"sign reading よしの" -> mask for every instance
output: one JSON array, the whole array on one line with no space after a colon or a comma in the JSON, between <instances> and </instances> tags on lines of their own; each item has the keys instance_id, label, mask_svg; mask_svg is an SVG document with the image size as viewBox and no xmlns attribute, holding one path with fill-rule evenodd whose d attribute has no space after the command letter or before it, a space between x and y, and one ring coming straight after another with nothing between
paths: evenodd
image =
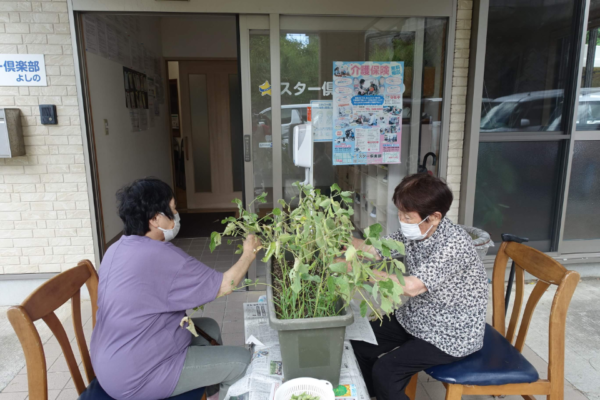
<instances>
[{"instance_id":1,"label":"sign reading \u3088\u3057\u306e","mask_svg":"<svg viewBox=\"0 0 600 400\"><path fill-rule=\"evenodd\" d=\"M404 91L404 62L333 62L333 161L333 165L370 164L400 164L402 120L402 95Z\"/></svg>"},{"instance_id":2,"label":"sign reading \u3088\u3057\u306e","mask_svg":"<svg viewBox=\"0 0 600 400\"><path fill-rule=\"evenodd\" d=\"M0 54L0 86L47 86L46 70L45 68L44 55L38 54Z\"/></svg>"}]
</instances>

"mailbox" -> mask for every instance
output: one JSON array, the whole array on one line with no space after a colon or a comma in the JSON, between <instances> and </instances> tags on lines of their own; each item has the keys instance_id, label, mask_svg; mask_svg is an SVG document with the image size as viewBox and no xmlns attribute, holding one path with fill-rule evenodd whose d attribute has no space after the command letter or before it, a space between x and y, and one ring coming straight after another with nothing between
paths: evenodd
<instances>
[{"instance_id":1,"label":"mailbox","mask_svg":"<svg viewBox=\"0 0 600 400\"><path fill-rule=\"evenodd\" d=\"M26 155L20 113L20 109L8 108L0 108L0 158L8 158Z\"/></svg>"}]
</instances>

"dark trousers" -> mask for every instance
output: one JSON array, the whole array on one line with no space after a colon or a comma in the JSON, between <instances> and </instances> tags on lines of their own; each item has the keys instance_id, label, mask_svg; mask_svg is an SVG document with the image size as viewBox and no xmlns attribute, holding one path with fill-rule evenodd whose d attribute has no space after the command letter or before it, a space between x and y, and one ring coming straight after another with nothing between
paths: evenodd
<instances>
[{"instance_id":1,"label":"dark trousers","mask_svg":"<svg viewBox=\"0 0 600 400\"><path fill-rule=\"evenodd\" d=\"M397 400L408 400L405 389L413 375L430 367L449 363L462 359L447 354L433 345L409 334L398 322L394 316L384 317L382 324L378 321L370 322L379 345L375 345L360 341L351 342L370 396L382 400L392 399Z\"/></svg>"}]
</instances>

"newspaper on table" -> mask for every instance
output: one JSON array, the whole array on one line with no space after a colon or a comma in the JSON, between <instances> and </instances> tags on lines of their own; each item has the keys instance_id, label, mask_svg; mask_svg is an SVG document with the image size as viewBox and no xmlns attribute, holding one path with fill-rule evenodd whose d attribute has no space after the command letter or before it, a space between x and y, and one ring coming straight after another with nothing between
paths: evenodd
<instances>
[{"instance_id":1,"label":"newspaper on table","mask_svg":"<svg viewBox=\"0 0 600 400\"><path fill-rule=\"evenodd\" d=\"M268 310L267 303L244 303L244 314L245 336L245 341L252 335L257 339L265 346L279 345L278 332L271 328L269 324Z\"/></svg>"},{"instance_id":2,"label":"newspaper on table","mask_svg":"<svg viewBox=\"0 0 600 400\"><path fill-rule=\"evenodd\" d=\"M354 323L346 327L345 340L363 341L372 344L376 345L378 344L374 333L367 316L362 317L360 311L360 307L353 301L351 301L351 307L354 314Z\"/></svg>"},{"instance_id":3,"label":"newspaper on table","mask_svg":"<svg viewBox=\"0 0 600 400\"><path fill-rule=\"evenodd\" d=\"M244 377L230 387L226 400L274 400L274 396L277 389L283 382L283 367L277 331L270 328L268 321L268 312L267 303L244 303L245 340L253 336L264 345L255 347L251 362ZM337 400L369 400L369 396L358 364L349 340L363 340L371 343L376 341L367 319L360 317L360 312L357 306L353 304L352 309L355 314L355 327L350 329L350 338L347 336L344 342L340 380L340 384L335 390Z\"/></svg>"}]
</instances>

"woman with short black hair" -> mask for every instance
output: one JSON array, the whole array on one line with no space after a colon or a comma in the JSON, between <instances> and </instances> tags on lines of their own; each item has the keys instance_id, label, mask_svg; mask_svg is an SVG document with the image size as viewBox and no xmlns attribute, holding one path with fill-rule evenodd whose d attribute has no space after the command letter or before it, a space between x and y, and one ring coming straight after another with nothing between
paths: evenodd
<instances>
[{"instance_id":1,"label":"woman with short black hair","mask_svg":"<svg viewBox=\"0 0 600 400\"><path fill-rule=\"evenodd\" d=\"M260 243L252 234L243 243L243 253L238 262L223 274L213 270L171 243L179 230L179 215L176 209L173 193L169 185L157 179L140 179L125 187L117 193L119 215L123 222L123 236L108 249L99 269L98 308L91 343L91 357L95 373L101 386L111 397L121 400L154 400L163 399L202 387L210 386L211 393L219 390L219 399L223 400L230 385L243 376L252 356L244 347L224 346L212 347L205 337L193 337L189 331L181 328L180 323L186 315L186 310L205 304L230 293L241 282L254 258ZM193 324L221 344L220 326L211 318L193 318Z\"/></svg>"},{"instance_id":2,"label":"woman with short black hair","mask_svg":"<svg viewBox=\"0 0 600 400\"><path fill-rule=\"evenodd\" d=\"M452 192L443 180L427 174L417 174L404 178L394 191L393 200L398 209L398 215L401 229L387 237L405 243L405 264L408 276L404 277L404 295L409 296L409 300L381 323L377 321L371 323L379 345L351 341L370 395L379 399L408 400L405 389L413 375L430 367L454 362L482 348L488 297L488 280L483 264L477 254L469 234L446 217L453 200ZM379 260L383 256L372 246L365 245L363 240L354 239L354 247L371 253ZM390 278L398 282L397 276L374 270L381 279ZM400 255L392 253L392 258Z\"/></svg>"}]
</instances>

